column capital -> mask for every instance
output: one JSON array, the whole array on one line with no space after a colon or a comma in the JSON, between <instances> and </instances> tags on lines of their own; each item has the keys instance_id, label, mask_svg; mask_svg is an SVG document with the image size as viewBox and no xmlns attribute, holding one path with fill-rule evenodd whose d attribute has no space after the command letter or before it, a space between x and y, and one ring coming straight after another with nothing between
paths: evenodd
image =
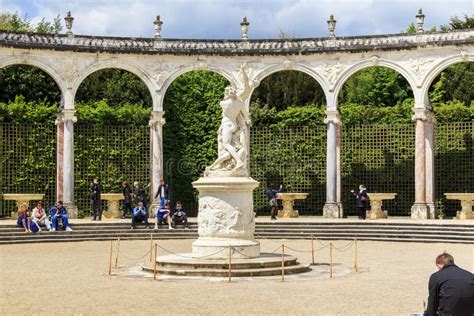
<instances>
[{"instance_id":1,"label":"column capital","mask_svg":"<svg viewBox=\"0 0 474 316\"><path fill-rule=\"evenodd\" d=\"M337 125L338 125L342 123L339 112L337 110L335 111L325 111L326 117L324 120L324 123L327 124L332 122L333 123Z\"/></svg>"},{"instance_id":2,"label":"column capital","mask_svg":"<svg viewBox=\"0 0 474 316\"><path fill-rule=\"evenodd\" d=\"M164 117L165 112L163 111L152 111L150 117L149 126L154 126L152 125L158 124L159 126L163 126L166 122L165 118Z\"/></svg>"},{"instance_id":3,"label":"column capital","mask_svg":"<svg viewBox=\"0 0 474 316\"><path fill-rule=\"evenodd\" d=\"M75 112L77 112L73 109L64 109L62 110L56 114L57 117L55 121L55 125L57 125L61 123L66 123L67 121L71 121L74 123L78 122L77 121L77 117L75 116Z\"/></svg>"},{"instance_id":4,"label":"column capital","mask_svg":"<svg viewBox=\"0 0 474 316\"><path fill-rule=\"evenodd\" d=\"M414 116L413 114L412 119L413 121L420 120L428 122L435 123L436 121L435 117L432 111L429 110L425 108L413 108Z\"/></svg>"}]
</instances>

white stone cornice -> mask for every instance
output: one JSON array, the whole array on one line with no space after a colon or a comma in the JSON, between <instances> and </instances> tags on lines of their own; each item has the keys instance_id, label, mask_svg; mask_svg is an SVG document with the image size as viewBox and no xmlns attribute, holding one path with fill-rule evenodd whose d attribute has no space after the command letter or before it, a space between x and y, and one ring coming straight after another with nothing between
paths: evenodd
<instances>
[{"instance_id":1,"label":"white stone cornice","mask_svg":"<svg viewBox=\"0 0 474 316\"><path fill-rule=\"evenodd\" d=\"M414 114L412 117L412 119L413 121L420 120L428 122L435 123L436 121L435 117L433 112L427 109L421 108L413 108Z\"/></svg>"},{"instance_id":2,"label":"white stone cornice","mask_svg":"<svg viewBox=\"0 0 474 316\"><path fill-rule=\"evenodd\" d=\"M324 124L333 123L337 125L338 125L342 123L339 112L337 111L325 111L326 117L324 120Z\"/></svg>"},{"instance_id":3,"label":"white stone cornice","mask_svg":"<svg viewBox=\"0 0 474 316\"><path fill-rule=\"evenodd\" d=\"M67 121L71 121L74 123L78 122L77 121L77 116L76 118L75 113L76 111L72 109L63 109L62 111L57 113L57 117L55 121L55 125L57 125L61 123L66 123Z\"/></svg>"},{"instance_id":4,"label":"white stone cornice","mask_svg":"<svg viewBox=\"0 0 474 316\"><path fill-rule=\"evenodd\" d=\"M165 112L163 111L152 111L149 123L149 126L157 125L161 127L166 123L166 119L164 117Z\"/></svg>"}]
</instances>

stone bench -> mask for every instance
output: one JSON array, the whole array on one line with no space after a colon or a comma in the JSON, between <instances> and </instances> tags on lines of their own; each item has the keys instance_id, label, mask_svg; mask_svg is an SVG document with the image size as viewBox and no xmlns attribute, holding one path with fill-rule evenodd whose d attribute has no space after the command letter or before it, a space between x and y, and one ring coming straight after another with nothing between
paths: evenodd
<instances>
[{"instance_id":1,"label":"stone bench","mask_svg":"<svg viewBox=\"0 0 474 316\"><path fill-rule=\"evenodd\" d=\"M103 217L106 219L117 219L121 217L120 215L119 206L119 201L124 199L123 194L121 193L102 193L101 196L101 200L106 200L107 202L107 208L105 212L103 212Z\"/></svg>"},{"instance_id":2,"label":"stone bench","mask_svg":"<svg viewBox=\"0 0 474 316\"><path fill-rule=\"evenodd\" d=\"M282 200L283 205L283 209L278 211L278 217L283 218L295 218L299 217L299 213L298 210L293 210L294 201L298 199L306 199L308 195L308 193L278 193L276 198Z\"/></svg>"},{"instance_id":3,"label":"stone bench","mask_svg":"<svg viewBox=\"0 0 474 316\"><path fill-rule=\"evenodd\" d=\"M369 219L374 219L385 218L385 220L388 216L388 211L383 211L382 208L382 204L383 200L390 200L395 199L397 193L368 193L368 195L370 199L370 204L371 208L370 211L367 211L366 218Z\"/></svg>"},{"instance_id":4,"label":"stone bench","mask_svg":"<svg viewBox=\"0 0 474 316\"><path fill-rule=\"evenodd\" d=\"M16 201L16 205L18 209L16 212L11 212L11 219L17 219L18 217L18 210L19 212L21 204L26 204L28 208L30 208L30 204L29 206L30 201L39 201L43 200L44 196L44 194L28 193L6 193L2 195L4 200Z\"/></svg>"},{"instance_id":5,"label":"stone bench","mask_svg":"<svg viewBox=\"0 0 474 316\"><path fill-rule=\"evenodd\" d=\"M446 199L455 200L460 200L461 202L461 211L458 211L456 217L458 219L474 219L473 207L474 203L474 193L445 193Z\"/></svg>"}]
</instances>

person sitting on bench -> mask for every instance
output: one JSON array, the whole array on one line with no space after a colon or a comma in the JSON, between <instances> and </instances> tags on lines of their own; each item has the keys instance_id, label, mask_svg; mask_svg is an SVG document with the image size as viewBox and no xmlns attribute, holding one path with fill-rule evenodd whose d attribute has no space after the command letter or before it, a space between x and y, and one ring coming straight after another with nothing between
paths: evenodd
<instances>
[{"instance_id":1,"label":"person sitting on bench","mask_svg":"<svg viewBox=\"0 0 474 316\"><path fill-rule=\"evenodd\" d=\"M171 225L171 215L170 217L171 209L171 203L167 202L164 206L159 208L157 211L155 219L155 229L158 229L158 226L161 226L162 224L167 223L170 230L174 228Z\"/></svg>"},{"instance_id":2,"label":"person sitting on bench","mask_svg":"<svg viewBox=\"0 0 474 316\"><path fill-rule=\"evenodd\" d=\"M143 204L143 202L138 202L137 206L134 208L133 213L131 226L131 230L136 228L136 223L139 222L144 222L147 229L149 228L147 211Z\"/></svg>"},{"instance_id":3,"label":"person sitting on bench","mask_svg":"<svg viewBox=\"0 0 474 316\"><path fill-rule=\"evenodd\" d=\"M32 212L32 221L35 222L38 227L38 229L41 233L41 230L40 225L45 225L48 230L51 230L51 224L45 211L42 203L40 202L39 202Z\"/></svg>"},{"instance_id":4,"label":"person sitting on bench","mask_svg":"<svg viewBox=\"0 0 474 316\"><path fill-rule=\"evenodd\" d=\"M186 214L184 210L180 201L176 201L176 206L173 211L172 220L172 224L174 228L175 226L176 228L177 224L182 224L186 230L187 228L188 230L188 223Z\"/></svg>"},{"instance_id":5,"label":"person sitting on bench","mask_svg":"<svg viewBox=\"0 0 474 316\"><path fill-rule=\"evenodd\" d=\"M59 220L61 220L62 224L64 230L68 231L72 231L72 229L69 224L68 219L68 214L66 209L63 205L63 203L60 199L56 204L51 207L49 211L51 218L52 225L51 226L51 231L53 232L57 230L58 228Z\"/></svg>"},{"instance_id":6,"label":"person sitting on bench","mask_svg":"<svg viewBox=\"0 0 474 316\"><path fill-rule=\"evenodd\" d=\"M25 233L30 233L32 232L30 228L31 224L31 218L29 213L27 204L23 203L21 205L18 213L17 224L19 227L23 227L25 229Z\"/></svg>"}]
</instances>

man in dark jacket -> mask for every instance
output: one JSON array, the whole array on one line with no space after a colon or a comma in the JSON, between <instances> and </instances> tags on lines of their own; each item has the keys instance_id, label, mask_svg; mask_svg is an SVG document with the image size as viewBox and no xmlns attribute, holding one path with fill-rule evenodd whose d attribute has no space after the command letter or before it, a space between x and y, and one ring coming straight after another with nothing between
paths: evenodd
<instances>
[{"instance_id":1,"label":"man in dark jacket","mask_svg":"<svg viewBox=\"0 0 474 316\"><path fill-rule=\"evenodd\" d=\"M138 202L142 202L144 208L147 209L147 202L146 189L142 184L138 182L134 182L134 200L135 206L138 206ZM149 187L148 185L147 188Z\"/></svg>"},{"instance_id":2,"label":"man in dark jacket","mask_svg":"<svg viewBox=\"0 0 474 316\"><path fill-rule=\"evenodd\" d=\"M474 275L468 271L460 268L454 264L454 259L450 254L444 253L437 256L436 261L436 265L439 271L432 274L429 280L429 294L427 308L423 315L427 316L443 315L458 316L470 316L474 315Z\"/></svg>"},{"instance_id":3,"label":"man in dark jacket","mask_svg":"<svg viewBox=\"0 0 474 316\"><path fill-rule=\"evenodd\" d=\"M124 198L124 205L123 214L122 218L125 218L129 210L131 214L132 213L131 200L131 189L127 181L123 181L122 184L122 191Z\"/></svg>"},{"instance_id":4,"label":"man in dark jacket","mask_svg":"<svg viewBox=\"0 0 474 316\"><path fill-rule=\"evenodd\" d=\"M366 212L369 205L369 198L366 187L365 186L361 184L359 187L358 191L351 190L351 194L352 192L356 197L356 206L358 210L358 218L361 219L366 219Z\"/></svg>"},{"instance_id":5,"label":"man in dark jacket","mask_svg":"<svg viewBox=\"0 0 474 316\"><path fill-rule=\"evenodd\" d=\"M94 178L92 183L91 186L91 207L93 214L93 219L91 220L96 220L96 219L98 215L98 220L101 221L102 214L101 201L101 189L98 178Z\"/></svg>"},{"instance_id":6,"label":"man in dark jacket","mask_svg":"<svg viewBox=\"0 0 474 316\"><path fill-rule=\"evenodd\" d=\"M158 188L157 192L155 196L155 199L160 198L160 206L165 206L170 200L170 194L169 185L165 183L165 181L164 179L160 179L160 184Z\"/></svg>"}]
</instances>

